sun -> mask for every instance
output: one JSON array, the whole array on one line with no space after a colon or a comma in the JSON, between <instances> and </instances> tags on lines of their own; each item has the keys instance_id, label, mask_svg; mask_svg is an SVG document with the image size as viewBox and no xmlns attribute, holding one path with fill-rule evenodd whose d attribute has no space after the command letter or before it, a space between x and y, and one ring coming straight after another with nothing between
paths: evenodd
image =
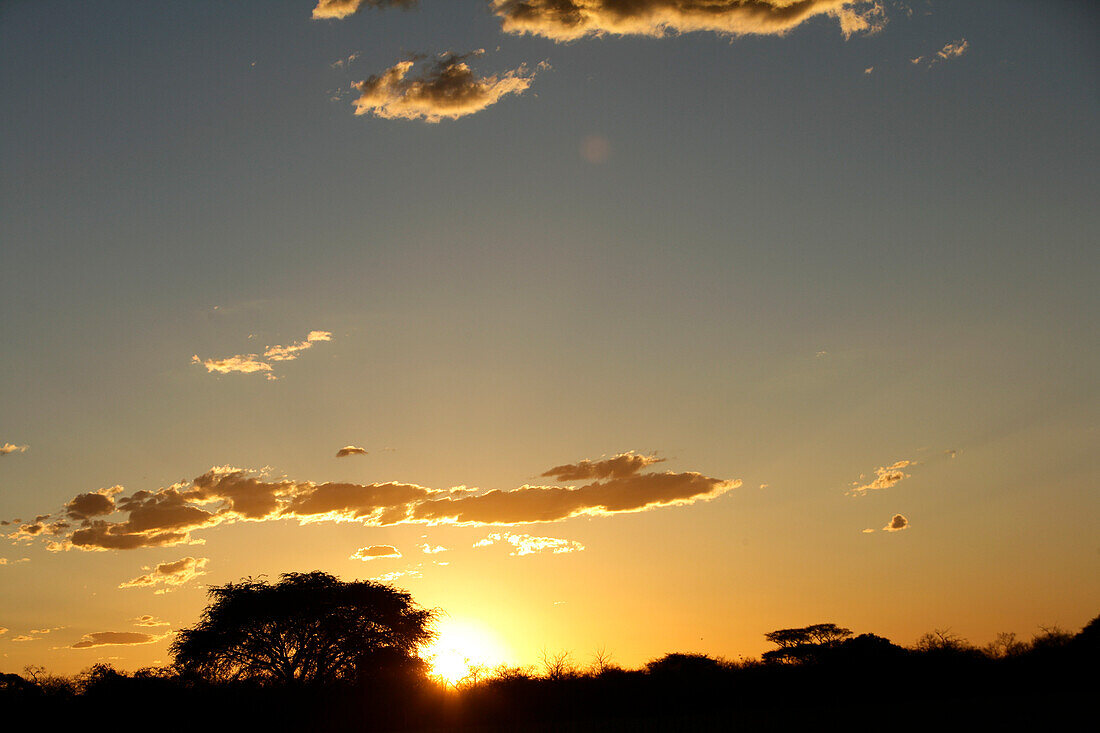
<instances>
[{"instance_id":1,"label":"sun","mask_svg":"<svg viewBox=\"0 0 1100 733\"><path fill-rule=\"evenodd\" d=\"M476 622L448 617L437 624L439 635L433 644L425 650L425 657L431 666L432 674L449 684L454 685L470 676L472 669L476 667L490 668L504 663L508 655L504 647L493 632Z\"/></svg>"}]
</instances>

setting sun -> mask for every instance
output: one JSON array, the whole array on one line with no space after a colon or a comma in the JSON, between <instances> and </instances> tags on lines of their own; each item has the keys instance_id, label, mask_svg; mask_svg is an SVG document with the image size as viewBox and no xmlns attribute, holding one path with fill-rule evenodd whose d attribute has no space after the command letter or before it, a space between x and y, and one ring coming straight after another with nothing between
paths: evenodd
<instances>
[{"instance_id":1,"label":"setting sun","mask_svg":"<svg viewBox=\"0 0 1100 733\"><path fill-rule=\"evenodd\" d=\"M446 617L437 625L439 636L426 650L425 657L430 663L433 675L453 685L468 677L472 669L491 668L505 663L508 656L501 642L491 631L474 622Z\"/></svg>"}]
</instances>

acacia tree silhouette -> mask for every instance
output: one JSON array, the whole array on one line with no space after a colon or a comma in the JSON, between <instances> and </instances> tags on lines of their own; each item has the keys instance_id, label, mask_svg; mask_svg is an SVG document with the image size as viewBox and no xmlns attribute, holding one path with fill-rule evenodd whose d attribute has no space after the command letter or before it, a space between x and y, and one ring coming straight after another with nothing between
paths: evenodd
<instances>
[{"instance_id":1,"label":"acacia tree silhouette","mask_svg":"<svg viewBox=\"0 0 1100 733\"><path fill-rule=\"evenodd\" d=\"M765 634L765 639L780 647L762 654L763 661L792 663L810 660L823 648L829 648L852 635L852 631L832 623L823 623L800 628L780 629Z\"/></svg>"},{"instance_id":2,"label":"acacia tree silhouette","mask_svg":"<svg viewBox=\"0 0 1100 733\"><path fill-rule=\"evenodd\" d=\"M169 649L180 672L210 681L248 680L284 684L324 684L360 680L382 673L423 672L425 665L417 656L418 649L436 636L431 624L437 613L416 606L409 593L371 581L344 582L329 574L317 571L309 573L283 573L277 583L249 579L208 589L211 600L196 626L180 631Z\"/></svg>"}]
</instances>

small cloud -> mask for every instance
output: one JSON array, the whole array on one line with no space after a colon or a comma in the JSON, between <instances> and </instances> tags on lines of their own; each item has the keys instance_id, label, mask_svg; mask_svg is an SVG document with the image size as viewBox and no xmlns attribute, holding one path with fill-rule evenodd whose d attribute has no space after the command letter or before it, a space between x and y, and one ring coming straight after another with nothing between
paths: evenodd
<instances>
[{"instance_id":1,"label":"small cloud","mask_svg":"<svg viewBox=\"0 0 1100 733\"><path fill-rule=\"evenodd\" d=\"M29 562L29 558L25 557L21 558L17 560L9 560L8 558L4 558L0 557L0 566L12 564L17 564L22 563Z\"/></svg>"},{"instance_id":2,"label":"small cloud","mask_svg":"<svg viewBox=\"0 0 1100 733\"><path fill-rule=\"evenodd\" d=\"M769 488L770 484L767 483L763 483L759 485L759 489L765 489Z\"/></svg>"},{"instance_id":3,"label":"small cloud","mask_svg":"<svg viewBox=\"0 0 1100 733\"><path fill-rule=\"evenodd\" d=\"M909 520L904 516L900 514L895 514L887 525L883 529L884 531L891 532L901 531L907 529L909 526Z\"/></svg>"},{"instance_id":4,"label":"small cloud","mask_svg":"<svg viewBox=\"0 0 1100 733\"><path fill-rule=\"evenodd\" d=\"M949 458L954 459L959 455L959 451L955 449L948 449L944 451Z\"/></svg>"},{"instance_id":5,"label":"small cloud","mask_svg":"<svg viewBox=\"0 0 1100 733\"><path fill-rule=\"evenodd\" d=\"M372 580L382 583L390 583L402 577L413 578L422 578L422 572L418 569L411 569L389 572L372 578Z\"/></svg>"},{"instance_id":6,"label":"small cloud","mask_svg":"<svg viewBox=\"0 0 1100 733\"><path fill-rule=\"evenodd\" d=\"M29 633L33 635L46 635L50 633L55 630L59 630L65 628L63 625L58 627L47 628L37 629L32 629Z\"/></svg>"},{"instance_id":7,"label":"small cloud","mask_svg":"<svg viewBox=\"0 0 1100 733\"><path fill-rule=\"evenodd\" d=\"M443 546L433 546L428 543L425 543L419 546L422 552L426 554L436 554L448 551L450 549Z\"/></svg>"},{"instance_id":8,"label":"small cloud","mask_svg":"<svg viewBox=\"0 0 1100 733\"><path fill-rule=\"evenodd\" d=\"M919 56L910 59L910 63L914 65L924 65L929 68L939 63L951 60L960 57L966 53L969 48L969 42L964 38L954 42L949 42L933 54Z\"/></svg>"},{"instance_id":9,"label":"small cloud","mask_svg":"<svg viewBox=\"0 0 1100 733\"><path fill-rule=\"evenodd\" d=\"M870 66L865 69L863 73L866 75L868 75L872 74L874 70L874 66Z\"/></svg>"},{"instance_id":10,"label":"small cloud","mask_svg":"<svg viewBox=\"0 0 1100 733\"><path fill-rule=\"evenodd\" d=\"M112 487L100 489L94 492L79 494L65 505L66 512L69 518L77 520L84 520L91 517L109 515L115 511L114 496L123 491L123 487L117 485Z\"/></svg>"},{"instance_id":11,"label":"small cloud","mask_svg":"<svg viewBox=\"0 0 1100 733\"><path fill-rule=\"evenodd\" d=\"M351 16L363 8L385 8L392 7L411 8L417 4L417 0L319 0L312 12L312 19L341 19Z\"/></svg>"},{"instance_id":12,"label":"small cloud","mask_svg":"<svg viewBox=\"0 0 1100 733\"><path fill-rule=\"evenodd\" d=\"M862 3L852 2L845 5L831 13L838 21L845 39L857 34L866 35L873 35L882 31L888 21L885 11L881 3L876 0L870 3Z\"/></svg>"},{"instance_id":13,"label":"small cloud","mask_svg":"<svg viewBox=\"0 0 1100 733\"><path fill-rule=\"evenodd\" d=\"M852 488L847 493L851 495L861 495L870 490L878 490L890 488L911 475L907 474L901 469L914 465L915 461L905 460L900 460L889 466L876 468L874 481L861 485L859 481L852 482ZM860 479L865 478L862 473Z\"/></svg>"},{"instance_id":14,"label":"small cloud","mask_svg":"<svg viewBox=\"0 0 1100 733\"><path fill-rule=\"evenodd\" d=\"M385 119L419 120L435 124L445 119L457 119L483 110L508 94L521 94L529 88L534 75L523 65L499 75L477 77L465 61L472 56L480 55L482 50L469 54L459 55L451 53L445 54L414 76L409 76L416 62L412 60L403 61L378 74L352 85L360 93L354 103L356 115L372 115Z\"/></svg>"},{"instance_id":15,"label":"small cloud","mask_svg":"<svg viewBox=\"0 0 1100 733\"><path fill-rule=\"evenodd\" d=\"M820 350L815 353L815 358L820 358L824 357L828 355L828 352L825 350Z\"/></svg>"},{"instance_id":16,"label":"small cloud","mask_svg":"<svg viewBox=\"0 0 1100 733\"><path fill-rule=\"evenodd\" d=\"M0 635L2 635L6 634L9 630L8 628L4 627L0 627Z\"/></svg>"},{"instance_id":17,"label":"small cloud","mask_svg":"<svg viewBox=\"0 0 1100 733\"><path fill-rule=\"evenodd\" d=\"M196 577L203 575L208 559L203 558L186 557L176 561L158 564L150 572L120 584L119 588L163 586L155 592L162 595L173 587L181 586ZM147 566L144 570L151 570Z\"/></svg>"},{"instance_id":18,"label":"small cloud","mask_svg":"<svg viewBox=\"0 0 1100 733\"><path fill-rule=\"evenodd\" d=\"M942 60L947 60L960 57L969 49L969 42L964 38L959 41L947 43L940 51L937 51L937 57Z\"/></svg>"},{"instance_id":19,"label":"small cloud","mask_svg":"<svg viewBox=\"0 0 1100 733\"><path fill-rule=\"evenodd\" d=\"M0 445L0 455L6 455L18 452L19 453L27 452L29 445L18 445L6 442Z\"/></svg>"},{"instance_id":20,"label":"small cloud","mask_svg":"<svg viewBox=\"0 0 1100 733\"><path fill-rule=\"evenodd\" d=\"M352 445L347 445L338 450L335 457L340 458L355 455L365 455L369 452L364 448Z\"/></svg>"},{"instance_id":21,"label":"small cloud","mask_svg":"<svg viewBox=\"0 0 1100 733\"><path fill-rule=\"evenodd\" d=\"M143 627L149 627L170 626L169 622L157 618L149 614L145 614L133 619L135 625Z\"/></svg>"},{"instance_id":22,"label":"small cloud","mask_svg":"<svg viewBox=\"0 0 1100 733\"><path fill-rule=\"evenodd\" d=\"M331 68L343 68L349 65L359 57L360 53L352 53L345 58L339 59L331 64Z\"/></svg>"},{"instance_id":23,"label":"small cloud","mask_svg":"<svg viewBox=\"0 0 1100 733\"><path fill-rule=\"evenodd\" d=\"M515 556L522 556L547 552L554 554L559 554L583 551L585 547L582 543L570 540L548 537L541 537L524 534L500 533L493 533L475 543L473 547L481 547L490 546L498 542L510 544L514 548L510 555Z\"/></svg>"},{"instance_id":24,"label":"small cloud","mask_svg":"<svg viewBox=\"0 0 1100 733\"><path fill-rule=\"evenodd\" d=\"M25 635L19 635L12 638L11 641L20 643L25 642L35 641L37 637L33 636Z\"/></svg>"},{"instance_id":25,"label":"small cloud","mask_svg":"<svg viewBox=\"0 0 1100 733\"><path fill-rule=\"evenodd\" d=\"M866 534L873 533L876 531L872 528L867 528L862 530L862 533Z\"/></svg>"},{"instance_id":26,"label":"small cloud","mask_svg":"<svg viewBox=\"0 0 1100 733\"><path fill-rule=\"evenodd\" d=\"M373 545L368 547L359 548L355 552L349 559L354 559L366 561L378 558L398 558L403 556L397 548L391 545Z\"/></svg>"},{"instance_id":27,"label":"small cloud","mask_svg":"<svg viewBox=\"0 0 1100 733\"><path fill-rule=\"evenodd\" d=\"M94 632L83 636L81 640L72 645L70 649L82 649L112 645L141 645L153 643L163 639L166 635L157 636L138 632L108 632Z\"/></svg>"},{"instance_id":28,"label":"small cloud","mask_svg":"<svg viewBox=\"0 0 1100 733\"><path fill-rule=\"evenodd\" d=\"M197 354L192 356L191 362L205 367L208 373L227 374L235 373L246 374L263 374L269 380L276 380L273 363L296 360L302 352L312 348L315 343L333 340L332 332L314 330L309 332L305 340L287 345L276 345L266 347L262 354L241 354L221 359L202 359Z\"/></svg>"}]
</instances>

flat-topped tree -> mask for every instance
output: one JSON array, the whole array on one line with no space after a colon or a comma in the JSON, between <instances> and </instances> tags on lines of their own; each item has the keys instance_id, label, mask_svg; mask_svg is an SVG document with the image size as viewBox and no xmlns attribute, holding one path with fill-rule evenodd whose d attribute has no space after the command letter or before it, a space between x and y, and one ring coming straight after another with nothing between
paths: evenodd
<instances>
[{"instance_id":1,"label":"flat-topped tree","mask_svg":"<svg viewBox=\"0 0 1100 733\"><path fill-rule=\"evenodd\" d=\"M323 684L419 670L423 666L416 652L435 637L431 625L436 613L416 606L409 593L371 581L341 581L325 572L283 573L277 583L249 579L209 588L210 603L197 625L179 632L170 649L179 670L210 681L247 680L285 684Z\"/></svg>"},{"instance_id":2,"label":"flat-topped tree","mask_svg":"<svg viewBox=\"0 0 1100 733\"><path fill-rule=\"evenodd\" d=\"M802 661L812 657L820 648L833 646L852 635L852 631L832 623L825 623L798 628L782 629L766 633L765 638L780 648L762 654L764 661L778 661L791 662Z\"/></svg>"}]
</instances>

